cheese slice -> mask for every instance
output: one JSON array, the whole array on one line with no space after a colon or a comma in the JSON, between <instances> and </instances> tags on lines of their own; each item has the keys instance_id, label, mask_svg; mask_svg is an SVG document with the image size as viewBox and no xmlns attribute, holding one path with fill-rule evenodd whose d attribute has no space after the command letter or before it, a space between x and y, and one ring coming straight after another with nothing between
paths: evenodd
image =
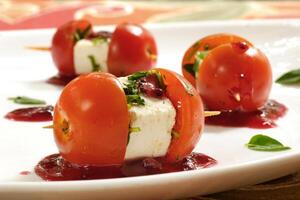
<instances>
[{"instance_id":1,"label":"cheese slice","mask_svg":"<svg viewBox=\"0 0 300 200\"><path fill-rule=\"evenodd\" d=\"M77 42L74 47L74 63L75 73L78 74L82 74L89 73L93 71L95 71L93 67L92 60L90 59L94 59L95 65L96 63L99 67L99 71L107 72L107 61L109 45L109 41L101 40L94 41L92 40L82 39Z\"/></svg>"},{"instance_id":2,"label":"cheese slice","mask_svg":"<svg viewBox=\"0 0 300 200\"><path fill-rule=\"evenodd\" d=\"M156 157L165 156L168 150L172 137L172 129L175 123L176 111L170 100L167 98L159 99L141 95L141 96L145 101L145 106L133 106L129 109L130 117L130 127L134 129L139 129L139 131L129 133L129 140L126 151L125 158L127 160L129 160L147 157ZM122 84L127 83L127 77L124 77L119 79Z\"/></svg>"}]
</instances>

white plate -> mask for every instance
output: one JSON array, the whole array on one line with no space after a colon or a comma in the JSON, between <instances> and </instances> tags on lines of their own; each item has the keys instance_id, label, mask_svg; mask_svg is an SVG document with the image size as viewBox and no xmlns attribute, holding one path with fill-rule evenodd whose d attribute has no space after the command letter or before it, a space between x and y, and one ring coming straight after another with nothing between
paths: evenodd
<instances>
[{"instance_id":1,"label":"white plate","mask_svg":"<svg viewBox=\"0 0 300 200\"><path fill-rule=\"evenodd\" d=\"M9 121L0 117L0 156L1 160L0 169L0 199L50 199L54 198L73 199L117 199L165 199L185 197L205 194L222 191L246 185L258 183L295 172L300 169L300 133L300 121L299 117L300 109L300 97L299 88L293 87L285 87L274 83L271 97L283 103L290 109L286 116L278 121L278 128L263 130L244 128L227 128L207 126L204 134L199 144L195 150L206 154L218 160L218 165L211 168L201 170L140 177L103 180L56 182L43 182L33 172L34 167L40 159L47 155L57 152L51 131L40 127L50 123L26 123ZM254 21L250 22L242 21L234 21L230 22L221 22L149 25L149 27L156 37L159 48L159 66L167 67L176 71L180 71L180 63L184 52L195 40L212 33L227 32L238 34L247 38L262 49L268 56L272 64L275 78L284 72L293 68L300 68L300 21ZM2 116L19 106L7 101L7 97L18 95L26 95L46 99L50 104L54 104L60 92L60 88L47 84L43 81L56 73L49 53L32 51L24 48L24 46L49 45L54 30L36 30L32 31L22 31L0 32L0 112ZM244 145L252 136L259 133L267 134L279 140L293 149L282 152L259 152L248 150ZM30 175L25 176L18 174L22 171L32 171Z\"/></svg>"}]
</instances>

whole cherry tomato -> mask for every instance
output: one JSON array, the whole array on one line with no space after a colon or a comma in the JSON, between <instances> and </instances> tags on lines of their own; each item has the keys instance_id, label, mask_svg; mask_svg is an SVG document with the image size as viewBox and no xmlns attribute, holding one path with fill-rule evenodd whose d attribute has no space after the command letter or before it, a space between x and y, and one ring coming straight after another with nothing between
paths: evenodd
<instances>
[{"instance_id":1,"label":"whole cherry tomato","mask_svg":"<svg viewBox=\"0 0 300 200\"><path fill-rule=\"evenodd\" d=\"M68 161L81 165L118 165L123 163L126 149L129 129L129 116L126 97L122 87L115 76L107 73L95 72L90 74L80 76L69 83L63 90L55 107L54 114L54 134L56 143L61 154Z\"/></svg>"},{"instance_id":2,"label":"whole cherry tomato","mask_svg":"<svg viewBox=\"0 0 300 200\"><path fill-rule=\"evenodd\" d=\"M82 33L86 35L90 34L91 28L91 24L87 21L83 20L80 20L76 21L71 21L65 24L58 28L52 40L51 52L52 58L61 76L75 76L74 63L74 59L73 54L74 46L78 38L76 40L76 33L78 34Z\"/></svg>"},{"instance_id":3,"label":"whole cherry tomato","mask_svg":"<svg viewBox=\"0 0 300 200\"><path fill-rule=\"evenodd\" d=\"M196 81L197 89L208 109L225 111L234 110L247 112L256 110L263 105L267 101L270 91L272 83L272 73L270 64L266 56L259 50L251 46L244 42L234 42L221 45L208 52L198 69Z\"/></svg>"},{"instance_id":4,"label":"whole cherry tomato","mask_svg":"<svg viewBox=\"0 0 300 200\"><path fill-rule=\"evenodd\" d=\"M138 71L151 69L156 63L157 57L157 50L155 41L151 33L144 28L138 25L125 23L117 26L112 36L111 41L109 48L108 59L108 68L109 72L117 76L125 76L133 73Z\"/></svg>"},{"instance_id":5,"label":"whole cherry tomato","mask_svg":"<svg viewBox=\"0 0 300 200\"><path fill-rule=\"evenodd\" d=\"M189 81L195 86L195 72L194 65L196 61L197 55L201 52L205 54L210 51L219 46L220 45L229 43L234 42L245 42L247 45L252 46L250 42L243 38L239 36L231 34L221 33L219 34L215 34L207 36L199 40L192 45L185 53L182 62L182 72L185 78Z\"/></svg>"},{"instance_id":6,"label":"whole cherry tomato","mask_svg":"<svg viewBox=\"0 0 300 200\"><path fill-rule=\"evenodd\" d=\"M165 159L169 162L176 162L182 159L186 156L190 154L199 140L203 130L204 126L204 114L203 105L201 99L196 90L185 78L176 73L166 69L154 69L161 73L163 77L164 84L166 85L166 96L169 98L176 110L176 120L175 124L173 128L174 134Z\"/></svg>"}]
</instances>

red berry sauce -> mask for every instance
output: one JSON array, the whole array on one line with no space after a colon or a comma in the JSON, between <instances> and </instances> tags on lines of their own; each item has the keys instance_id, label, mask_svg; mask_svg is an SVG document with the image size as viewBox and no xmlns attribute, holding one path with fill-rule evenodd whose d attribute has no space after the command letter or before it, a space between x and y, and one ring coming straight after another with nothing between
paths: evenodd
<instances>
[{"instance_id":1,"label":"red berry sauce","mask_svg":"<svg viewBox=\"0 0 300 200\"><path fill-rule=\"evenodd\" d=\"M5 119L6 118L10 120L18 121L35 122L50 121L52 120L52 116L53 106L46 106L42 107L33 107L17 109L10 112L5 115Z\"/></svg>"},{"instance_id":2,"label":"red berry sauce","mask_svg":"<svg viewBox=\"0 0 300 200\"><path fill-rule=\"evenodd\" d=\"M47 83L60 86L64 86L66 85L76 77L74 76L75 77L71 76L73 77L65 76L58 75L51 77L47 80L46 81Z\"/></svg>"},{"instance_id":3,"label":"red berry sauce","mask_svg":"<svg viewBox=\"0 0 300 200\"><path fill-rule=\"evenodd\" d=\"M69 162L62 158L61 154L56 154L50 155L46 157L37 164L35 168L35 173L45 180L50 181L80 180L102 179L127 177L147 175L167 173L174 172L194 170L205 168L215 165L217 162L216 160L210 157L200 153L192 153L182 160L174 164L166 163L163 158L148 158L127 162L126 162L121 166L117 165L111 166L95 167L97 166L81 166L73 164Z\"/></svg>"},{"instance_id":4,"label":"red berry sauce","mask_svg":"<svg viewBox=\"0 0 300 200\"><path fill-rule=\"evenodd\" d=\"M272 128L277 126L275 122L277 119L285 115L287 111L287 107L280 103L274 100L269 100L264 106L256 111L252 112L240 112L236 111L228 112L223 112L219 115L205 118L205 123L211 125L218 125L230 127L246 127L259 129L263 129Z\"/></svg>"}]
</instances>

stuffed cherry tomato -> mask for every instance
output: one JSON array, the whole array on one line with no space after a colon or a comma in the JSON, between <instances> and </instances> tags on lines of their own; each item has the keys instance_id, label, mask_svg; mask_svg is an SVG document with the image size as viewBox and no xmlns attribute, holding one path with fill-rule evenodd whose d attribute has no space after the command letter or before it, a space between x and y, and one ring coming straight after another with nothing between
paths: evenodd
<instances>
[{"instance_id":1,"label":"stuffed cherry tomato","mask_svg":"<svg viewBox=\"0 0 300 200\"><path fill-rule=\"evenodd\" d=\"M95 166L121 164L126 160L133 160L148 157L164 157L167 162L176 162L190 154L200 138L203 129L204 119L202 100L192 85L178 74L164 69L156 69L143 72L138 72L127 77L117 78L109 74L98 72L80 76L68 84L64 89L57 103L54 113L54 136L61 155L68 161L81 165L97 165Z\"/></svg>"},{"instance_id":2,"label":"stuffed cherry tomato","mask_svg":"<svg viewBox=\"0 0 300 200\"><path fill-rule=\"evenodd\" d=\"M217 36L209 37L213 42L202 42L208 39L200 40L202 45L208 44L208 48L207 51L203 51L202 47L196 49L192 56L194 63L191 63L193 69L188 72L184 71L184 74L189 73L189 78L195 78L195 83L198 91L207 107L212 110L249 112L257 110L265 104L268 99L272 83L272 73L270 64L266 56L258 49L252 46L251 43L239 37L234 36L234 37L225 36L224 43L218 41L218 36L215 43L212 39ZM188 69L189 65L187 61L187 56L193 50L189 49L186 54L183 63L184 70ZM213 49L209 48L210 44Z\"/></svg>"},{"instance_id":3,"label":"stuffed cherry tomato","mask_svg":"<svg viewBox=\"0 0 300 200\"><path fill-rule=\"evenodd\" d=\"M245 39L241 37L236 35L230 34L220 33L222 34L215 34L207 36L199 40L192 45L185 53L182 62L182 72L185 78L188 80L195 86L195 79L196 71L198 68L199 63L204 57L208 52L221 45L226 44L232 42L244 42L249 45L252 46L250 42Z\"/></svg>"},{"instance_id":4,"label":"stuffed cherry tomato","mask_svg":"<svg viewBox=\"0 0 300 200\"><path fill-rule=\"evenodd\" d=\"M58 28L52 40L51 54L54 62L61 76L73 77L81 74L85 74L90 72L97 71L109 72L118 76L128 75L134 72L142 70L147 70L153 67L156 63L157 52L155 40L149 31L139 25L133 24L122 24L118 25L113 33L104 31L96 32L92 31L92 26L88 21L82 20L77 21L72 21Z\"/></svg>"}]
</instances>

